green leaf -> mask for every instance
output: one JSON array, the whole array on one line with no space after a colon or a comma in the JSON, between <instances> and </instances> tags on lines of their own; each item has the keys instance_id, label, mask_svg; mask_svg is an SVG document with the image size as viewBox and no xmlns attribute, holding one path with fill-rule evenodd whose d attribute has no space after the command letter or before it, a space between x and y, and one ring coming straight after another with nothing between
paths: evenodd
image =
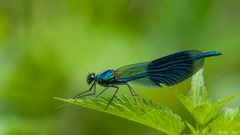
<instances>
[{"instance_id":1,"label":"green leaf","mask_svg":"<svg viewBox=\"0 0 240 135\"><path fill-rule=\"evenodd\" d=\"M191 91L187 94L189 95L185 96L179 92L175 90L174 89L173 93L175 96L185 107L191 114L197 123L200 127L204 127L208 122L216 116L224 104L239 96L240 96L240 93L235 94L231 96L226 97L223 99L216 102L212 104L210 99L207 94L207 92L204 85L203 76L203 70L201 69L200 71L193 76L192 82L192 86Z\"/></svg>"},{"instance_id":2,"label":"green leaf","mask_svg":"<svg viewBox=\"0 0 240 135\"><path fill-rule=\"evenodd\" d=\"M204 129L202 133L205 134L224 134L239 135L240 133L240 125L239 121L240 119L240 115L239 108L234 108L236 109L230 108L224 108L217 117L205 128Z\"/></svg>"},{"instance_id":3,"label":"green leaf","mask_svg":"<svg viewBox=\"0 0 240 135\"><path fill-rule=\"evenodd\" d=\"M149 127L151 127L165 133L173 135L177 135L181 133L184 129L185 127L184 123L178 115L174 114L171 110L167 108L154 103L149 100L143 100L145 99L139 100L134 99L136 98L125 96L122 97L116 97L112 102L107 110L105 112L104 110L106 106L109 101L109 99L103 98L96 98L90 97L76 101L76 103L74 99L68 99L56 98L56 99L73 104L92 109L115 115L135 122L140 123Z\"/></svg>"},{"instance_id":4,"label":"green leaf","mask_svg":"<svg viewBox=\"0 0 240 135\"><path fill-rule=\"evenodd\" d=\"M191 85L191 89L188 94L187 96L191 99L194 106L198 106L210 103L210 99L207 94L207 91L204 84L203 69L200 69L192 78Z\"/></svg>"},{"instance_id":5,"label":"green leaf","mask_svg":"<svg viewBox=\"0 0 240 135\"><path fill-rule=\"evenodd\" d=\"M215 117L223 106L225 104L235 98L239 96L240 96L240 93L238 93L231 96L228 96L223 99L216 102L217 103L210 104L206 104L195 107L192 111L192 113L194 117L199 124L200 125L204 125L208 123L211 119Z\"/></svg>"},{"instance_id":6,"label":"green leaf","mask_svg":"<svg viewBox=\"0 0 240 135\"><path fill-rule=\"evenodd\" d=\"M185 122L187 126L194 135L197 135L198 133L198 131L190 124L186 121Z\"/></svg>"}]
</instances>

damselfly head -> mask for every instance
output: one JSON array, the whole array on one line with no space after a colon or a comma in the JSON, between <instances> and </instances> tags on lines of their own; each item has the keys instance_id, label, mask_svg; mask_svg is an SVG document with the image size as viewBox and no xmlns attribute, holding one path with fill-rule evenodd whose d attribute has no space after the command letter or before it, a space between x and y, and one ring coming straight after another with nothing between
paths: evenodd
<instances>
[{"instance_id":1,"label":"damselfly head","mask_svg":"<svg viewBox=\"0 0 240 135\"><path fill-rule=\"evenodd\" d=\"M90 73L89 75L88 73L87 79L87 83L90 84L95 80L95 73Z\"/></svg>"}]
</instances>

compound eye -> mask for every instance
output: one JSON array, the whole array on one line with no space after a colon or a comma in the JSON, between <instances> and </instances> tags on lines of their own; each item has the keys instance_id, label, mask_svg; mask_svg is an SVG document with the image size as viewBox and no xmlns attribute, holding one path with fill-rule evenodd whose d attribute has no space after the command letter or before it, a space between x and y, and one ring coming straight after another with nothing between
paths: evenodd
<instances>
[{"instance_id":1,"label":"compound eye","mask_svg":"<svg viewBox=\"0 0 240 135\"><path fill-rule=\"evenodd\" d=\"M95 75L96 74L92 73L88 75L87 79L87 83L90 84L95 80Z\"/></svg>"}]
</instances>

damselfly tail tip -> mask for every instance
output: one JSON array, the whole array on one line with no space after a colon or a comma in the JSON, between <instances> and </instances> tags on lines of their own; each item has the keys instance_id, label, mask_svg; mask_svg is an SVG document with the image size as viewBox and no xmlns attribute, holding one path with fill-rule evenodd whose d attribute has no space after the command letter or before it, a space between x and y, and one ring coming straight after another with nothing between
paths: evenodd
<instances>
[{"instance_id":1,"label":"damselfly tail tip","mask_svg":"<svg viewBox=\"0 0 240 135\"><path fill-rule=\"evenodd\" d=\"M214 51L214 52L216 56L223 55L221 52Z\"/></svg>"},{"instance_id":2,"label":"damselfly tail tip","mask_svg":"<svg viewBox=\"0 0 240 135\"><path fill-rule=\"evenodd\" d=\"M220 52L214 51L208 51L210 52L206 52L199 55L205 57L217 56L224 55Z\"/></svg>"}]
</instances>

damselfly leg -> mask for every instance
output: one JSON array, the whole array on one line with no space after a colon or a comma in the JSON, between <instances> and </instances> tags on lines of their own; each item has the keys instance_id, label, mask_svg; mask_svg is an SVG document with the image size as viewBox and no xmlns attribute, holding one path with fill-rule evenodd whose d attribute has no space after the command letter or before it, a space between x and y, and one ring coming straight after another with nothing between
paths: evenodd
<instances>
[{"instance_id":1,"label":"damselfly leg","mask_svg":"<svg viewBox=\"0 0 240 135\"><path fill-rule=\"evenodd\" d=\"M126 84L128 87L133 97L134 96L138 96L138 95L132 87L128 84Z\"/></svg>"},{"instance_id":2,"label":"damselfly leg","mask_svg":"<svg viewBox=\"0 0 240 135\"><path fill-rule=\"evenodd\" d=\"M105 112L107 110L108 106L109 106L116 95L119 89L119 87L115 86L110 86L116 88L116 90L112 97L108 103L105 109Z\"/></svg>"},{"instance_id":3,"label":"damselfly leg","mask_svg":"<svg viewBox=\"0 0 240 135\"><path fill-rule=\"evenodd\" d=\"M139 96L131 86L127 83L126 85L128 86L129 90L131 93L133 97L137 97L137 100L141 102L139 103L142 103L142 101L140 97Z\"/></svg>"},{"instance_id":4,"label":"damselfly leg","mask_svg":"<svg viewBox=\"0 0 240 135\"><path fill-rule=\"evenodd\" d=\"M80 98L88 96L95 95L96 92L96 83L93 83L89 90L85 91L84 92L80 93L75 96L75 95L73 99L75 99L75 103ZM89 92L92 91L92 89L93 89L93 93L87 93ZM85 94L86 92L87 94ZM94 88L94 89L93 88Z\"/></svg>"},{"instance_id":5,"label":"damselfly leg","mask_svg":"<svg viewBox=\"0 0 240 135\"><path fill-rule=\"evenodd\" d=\"M106 91L109 87L107 87L101 91L96 97L97 98Z\"/></svg>"},{"instance_id":6,"label":"damselfly leg","mask_svg":"<svg viewBox=\"0 0 240 135\"><path fill-rule=\"evenodd\" d=\"M138 93L137 95L135 91L129 84L124 84L127 85L132 96L137 96L138 98ZM106 91L109 87L107 87L101 91L96 97L97 98Z\"/></svg>"}]
</instances>

